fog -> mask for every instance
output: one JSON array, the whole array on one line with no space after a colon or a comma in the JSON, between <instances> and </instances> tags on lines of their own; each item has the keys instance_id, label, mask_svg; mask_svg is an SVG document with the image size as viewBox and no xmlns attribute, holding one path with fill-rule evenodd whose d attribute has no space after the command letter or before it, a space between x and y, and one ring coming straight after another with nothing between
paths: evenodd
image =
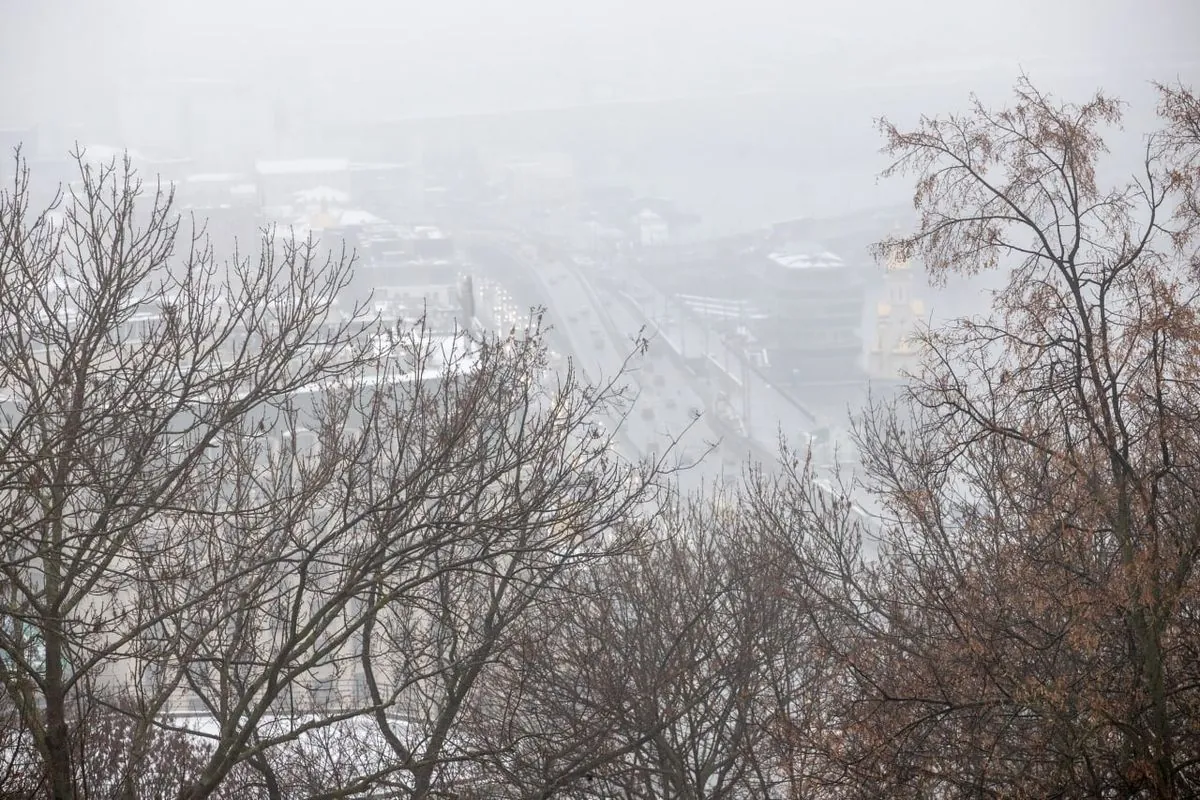
<instances>
[{"instance_id":1,"label":"fog","mask_svg":"<svg viewBox=\"0 0 1200 800\"><path fill-rule=\"evenodd\" d=\"M115 95L144 83L178 79L234 80L252 85L267 102L308 102L324 118L371 119L551 107L598 102L789 89L837 92L853 86L899 84L924 76L943 83L967 72L997 71L1011 74L1019 64L1033 71L1088 73L1154 64L1170 72L1195 56L1196 4L1181 0L1142 2L1067 0L1048 4L1026 0L990 5L935 0L901 3L879 0L821 4L778 0L560 3L544 0L423 2L371 0L325 3L316 0L196 3L119 0L103 3L21 3L8 0L0 33L6 117L88 121L102 119Z\"/></svg>"},{"instance_id":2,"label":"fog","mask_svg":"<svg viewBox=\"0 0 1200 800\"><path fill-rule=\"evenodd\" d=\"M874 170L872 117L954 107L970 90L995 93L1023 68L1046 83L1089 89L1102 77L1140 86L1149 77L1168 77L1195 67L1193 32L1200 28L1196 3L1179 0L1036 3L1030 0L990 5L932 0L917 2L799 3L780 0L556 3L548 0L425 2L278 0L191 3L124 0L102 3L4 3L0 39L0 127L62 127L85 137L146 143L162 136L163 116L177 117L176 105L164 101L176 81L224 82L219 92L237 97L218 124L233 129L249 127L230 116L248 107L271 113L277 129L370 124L405 119L707 97L711 108L699 127L662 132L672 153L681 139L705 153L706 177L663 164L660 178L643 169L647 191L696 194L710 222L734 229L756 221L756 214L715 206L731 190L764 196L752 202L769 215L805 213L798 196L823 196L837 209L866 203ZM275 130L255 144L258 150L287 148ZM811 174L814 161L830 171L830 188ZM671 118L669 107L651 116Z\"/></svg>"},{"instance_id":3,"label":"fog","mask_svg":"<svg viewBox=\"0 0 1200 800\"><path fill-rule=\"evenodd\" d=\"M696 321L691 347L709 335L702 305L685 309L687 292L734 301L742 276L717 244L790 220L808 219L801 236L864 272L861 342L875 339L877 300L884 291L865 251L868 241L906 223L910 183L876 180L883 164L873 120L884 114L901 122L963 108L973 91L989 102L1002 99L1023 70L1043 89L1077 100L1101 86L1131 101L1127 130L1115 139L1114 150L1131 154L1154 111L1150 79L1195 81L1200 4L1188 0L965 3L957 0L809 2L774 0L608 0L584 3L543 0L420 2L281 0L3 2L0 6L0 126L35 159L60 159L73 142L136 150L151 164L172 163L180 181L190 173L251 175L263 159L333 158L409 165L411 175L379 206L355 196L351 202L395 224L437 224L458 241L463 270L497 283L516 306L545 303L562 331L583 324L547 284L521 295L468 231L503 228L519 238L557 237L577 248L573 258L602 262L609 290L632 292L629 268L654 277L643 299ZM671 226L670 249L600 254L597 237L622 228L640 246L650 234L630 221L648 206L637 198L650 198L687 222ZM916 288L926 314L969 309L981 302L975 285L954 296ZM859 394L816 391L806 401L826 403L816 422L783 421L788 430L819 425ZM599 192L626 205L606 219L593 198ZM778 414L760 408L754 422L767 440ZM570 182L571 202L545 196L545 185ZM589 344L566 341L562 347L596 358ZM616 330L638 322L631 318L606 321ZM687 258L710 265L685 274ZM525 264L543 277L545 264Z\"/></svg>"}]
</instances>

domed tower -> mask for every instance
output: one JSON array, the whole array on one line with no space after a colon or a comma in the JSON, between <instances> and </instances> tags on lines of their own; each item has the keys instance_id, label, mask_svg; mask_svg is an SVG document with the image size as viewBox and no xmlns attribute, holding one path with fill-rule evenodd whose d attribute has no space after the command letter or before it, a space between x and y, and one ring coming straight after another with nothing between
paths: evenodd
<instances>
[{"instance_id":1,"label":"domed tower","mask_svg":"<svg viewBox=\"0 0 1200 800\"><path fill-rule=\"evenodd\" d=\"M905 373L914 372L920 360L920 350L913 337L926 314L923 301L913 296L914 270L907 260L889 259L885 266L884 286L885 297L876 304L876 338L868 352L868 369L871 379L881 381L902 381Z\"/></svg>"}]
</instances>

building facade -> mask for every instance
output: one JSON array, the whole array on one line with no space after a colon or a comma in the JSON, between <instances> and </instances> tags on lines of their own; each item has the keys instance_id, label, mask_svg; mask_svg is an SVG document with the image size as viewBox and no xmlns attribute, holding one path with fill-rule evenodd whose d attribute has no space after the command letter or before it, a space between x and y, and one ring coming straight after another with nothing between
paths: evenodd
<instances>
[{"instance_id":1,"label":"building facade","mask_svg":"<svg viewBox=\"0 0 1200 800\"><path fill-rule=\"evenodd\" d=\"M863 347L862 330L865 296L864 277L840 257L820 247L805 245L778 249L756 260L758 292L756 306L764 312L764 318L755 321L754 333L768 354L771 371L781 383L795 385L861 382L865 377L861 364Z\"/></svg>"},{"instance_id":2,"label":"building facade","mask_svg":"<svg viewBox=\"0 0 1200 800\"><path fill-rule=\"evenodd\" d=\"M898 383L916 370L920 362L921 352L914 336L926 313L924 303L914 296L914 272L909 262L891 261L887 264L884 282L885 297L876 304L875 338L867 352L867 370L873 382Z\"/></svg>"}]
</instances>

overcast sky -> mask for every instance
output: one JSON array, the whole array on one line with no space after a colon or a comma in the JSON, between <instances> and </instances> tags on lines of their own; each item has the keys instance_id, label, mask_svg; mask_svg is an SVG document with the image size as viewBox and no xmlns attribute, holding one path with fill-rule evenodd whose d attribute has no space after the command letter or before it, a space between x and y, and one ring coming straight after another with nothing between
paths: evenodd
<instances>
[{"instance_id":1,"label":"overcast sky","mask_svg":"<svg viewBox=\"0 0 1200 800\"><path fill-rule=\"evenodd\" d=\"M196 155L200 147L240 161L324 146L346 156L328 130L367 129L363 122L536 108L586 106L613 101L704 96L712 100L582 113L595 150L640 193L668 197L702 217L707 233L741 231L797 216L819 216L906 201L912 188L903 181L877 182L882 162L871 118L884 113L907 125L917 113L961 110L971 89L997 100L1024 67L1040 87L1078 101L1100 84L1135 103L1126 136L1135 149L1155 104L1146 81L1175 79L1200 85L1199 0L651 0L0 0L0 128L40 127L36 140L47 155L65 150L74 139ZM406 158L406 151L386 125L371 135L384 141L373 158ZM522 147L566 147L563 136L538 139L539 118L532 116ZM498 126L491 119L461 126L490 137ZM309 134L305 143L288 142L296 130ZM179 80L211 82L182 89Z\"/></svg>"},{"instance_id":2,"label":"overcast sky","mask_svg":"<svg viewBox=\"0 0 1200 800\"><path fill-rule=\"evenodd\" d=\"M1195 57L1200 4L1194 0L1015 0L988 3L959 0L846 0L824 3L789 0L277 0L0 0L1 125L100 113L117 87L174 77L246 80L279 97L323 92L358 107L386 92L397 114L512 107L531 107L630 97L812 85L835 87L842 82L881 80L933 65L1035 67L1047 62L1114 63L1149 59L1168 65Z\"/></svg>"}]
</instances>

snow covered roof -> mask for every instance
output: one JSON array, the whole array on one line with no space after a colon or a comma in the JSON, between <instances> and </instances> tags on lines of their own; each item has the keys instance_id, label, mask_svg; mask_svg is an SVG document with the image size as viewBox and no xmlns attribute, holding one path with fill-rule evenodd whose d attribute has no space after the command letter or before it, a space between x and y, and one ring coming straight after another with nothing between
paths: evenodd
<instances>
[{"instance_id":1,"label":"snow covered roof","mask_svg":"<svg viewBox=\"0 0 1200 800\"><path fill-rule=\"evenodd\" d=\"M256 162L256 172L265 175L325 173L348 171L350 165L349 159L341 158L328 158L326 159L265 160Z\"/></svg>"},{"instance_id":2,"label":"snow covered roof","mask_svg":"<svg viewBox=\"0 0 1200 800\"><path fill-rule=\"evenodd\" d=\"M343 227L359 227L383 222L380 218L362 209L331 209L331 210L301 215L294 219L291 226L296 232L298 238L312 230L317 231Z\"/></svg>"},{"instance_id":3,"label":"snow covered roof","mask_svg":"<svg viewBox=\"0 0 1200 800\"><path fill-rule=\"evenodd\" d=\"M786 269L835 269L845 267L845 262L841 257L823 248L797 248L784 252L773 252L767 258Z\"/></svg>"},{"instance_id":4,"label":"snow covered roof","mask_svg":"<svg viewBox=\"0 0 1200 800\"><path fill-rule=\"evenodd\" d=\"M366 225L377 224L383 221L381 218L367 211L359 209L349 209L342 212L339 221L340 225L345 226L362 226Z\"/></svg>"},{"instance_id":5,"label":"snow covered roof","mask_svg":"<svg viewBox=\"0 0 1200 800\"><path fill-rule=\"evenodd\" d=\"M411 228L411 238L426 239L445 239L445 234L441 229L435 226L418 225Z\"/></svg>"}]
</instances>

